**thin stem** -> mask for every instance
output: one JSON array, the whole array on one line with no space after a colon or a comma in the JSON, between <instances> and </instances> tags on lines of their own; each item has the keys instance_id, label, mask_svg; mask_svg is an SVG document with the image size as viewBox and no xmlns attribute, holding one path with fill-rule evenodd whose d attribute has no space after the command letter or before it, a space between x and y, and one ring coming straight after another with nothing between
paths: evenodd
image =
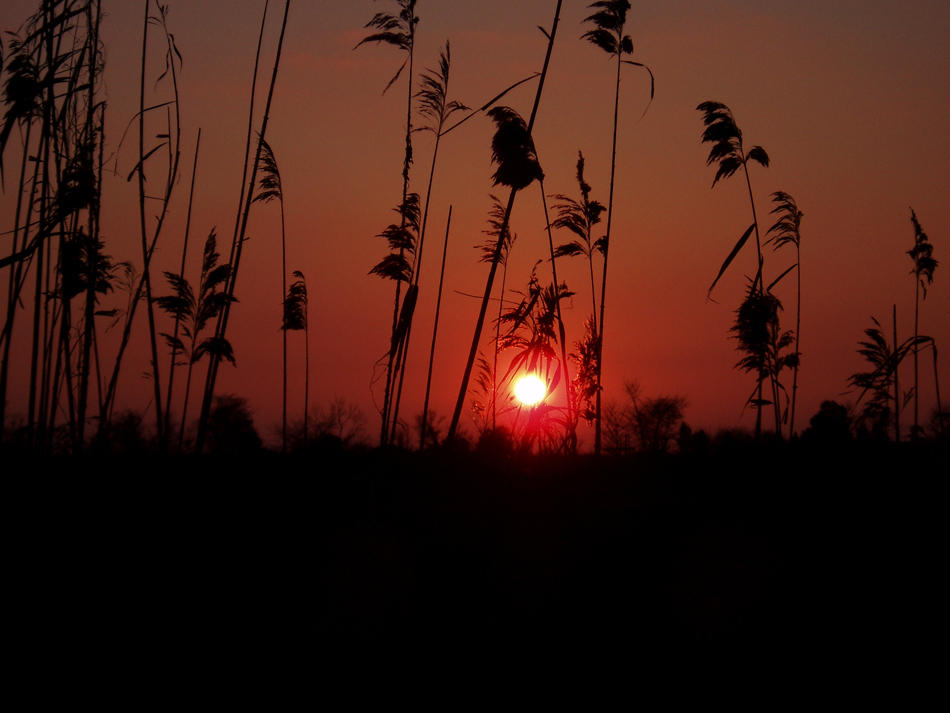
<instances>
[{"instance_id":1,"label":"thin stem","mask_svg":"<svg viewBox=\"0 0 950 713\"><path fill-rule=\"evenodd\" d=\"M795 433L794 427L796 408L797 392L798 388L797 384L799 367L798 359L800 354L800 334L801 312L801 271L800 248L800 239L796 244L796 258L798 265L796 269L797 275L797 306L795 340L795 353L797 357L793 373L793 378L791 408L789 430L790 439Z\"/></svg>"},{"instance_id":2,"label":"thin stem","mask_svg":"<svg viewBox=\"0 0 950 713\"><path fill-rule=\"evenodd\" d=\"M569 377L565 330L561 310L559 295L559 284L556 268L556 262L551 225L549 218L543 180L539 180L543 208L552 266L552 276L554 283L555 309L558 323L561 352L562 372L562 379L565 385L565 392L567 403L567 421L570 426L568 434L571 446L571 452L576 451L576 433L573 404L572 382Z\"/></svg>"},{"instance_id":3,"label":"thin stem","mask_svg":"<svg viewBox=\"0 0 950 713\"><path fill-rule=\"evenodd\" d=\"M761 249L761 242L756 212L746 158L743 155L743 169L747 185L753 217L754 230L756 238L757 260L757 270L755 282L758 286L759 292L764 295L765 291L763 275L763 267L764 261ZM763 384L765 377L765 359L760 359L757 393L757 411L755 431L755 438L760 439L761 433ZM780 419L776 417L776 433L780 436ZM773 394L775 385L773 380ZM773 395L773 402L777 402Z\"/></svg>"},{"instance_id":4,"label":"thin stem","mask_svg":"<svg viewBox=\"0 0 950 713\"><path fill-rule=\"evenodd\" d=\"M937 415L938 427L941 437L946 436L944 423L947 417L943 410L943 403L940 396L937 350L935 341L930 342L933 353L934 374L935 386L937 401Z\"/></svg>"},{"instance_id":5,"label":"thin stem","mask_svg":"<svg viewBox=\"0 0 950 713\"><path fill-rule=\"evenodd\" d=\"M254 64L250 96L243 168L240 183L238 206L228 263L233 268L225 283L224 292L229 291L240 238L241 220L245 202L245 194L252 144L255 100L261 53L269 4L269 0L265 0ZM211 356L206 376L195 446L196 452L200 453L203 446L206 420L210 412L210 406L213 395L213 385L216 380L218 361ZM221 332L228 306L218 314L215 330L216 336Z\"/></svg>"},{"instance_id":6,"label":"thin stem","mask_svg":"<svg viewBox=\"0 0 950 713\"><path fill-rule=\"evenodd\" d=\"M896 304L892 306L893 333L894 343L894 372L895 428L895 442L900 442L900 411L901 409L898 373L899 361L900 363L897 335Z\"/></svg>"},{"instance_id":7,"label":"thin stem","mask_svg":"<svg viewBox=\"0 0 950 713\"><path fill-rule=\"evenodd\" d=\"M430 200L441 137L441 121L438 129L432 158L420 231L418 241L418 246L413 265L412 283L418 288L419 277L421 273L423 253ZM400 347L400 357L394 367L399 374L399 378L392 418L392 433L395 434L404 380L412 330L411 314L410 319L403 343Z\"/></svg>"},{"instance_id":8,"label":"thin stem","mask_svg":"<svg viewBox=\"0 0 950 713\"><path fill-rule=\"evenodd\" d=\"M190 188L183 247L179 275L185 276L187 250L189 241L191 220L200 146L201 130L199 126L196 144ZM168 431L168 421L171 408L171 402L177 355L177 342L181 320L180 315L176 314L173 333L172 347L166 403L166 431ZM184 412L182 418L182 428L179 432L183 432L184 420ZM179 442L179 452L181 449L181 436Z\"/></svg>"},{"instance_id":9,"label":"thin stem","mask_svg":"<svg viewBox=\"0 0 950 713\"><path fill-rule=\"evenodd\" d=\"M138 176L140 228L143 256L143 276L150 340L152 376L156 417L156 426L160 444L164 447L164 420L162 416L162 406L158 364L157 342L150 276L150 263L151 253L149 246L146 223L144 161L145 154L144 143L144 132L145 106L144 102L149 12L150 0L146 0L144 17L140 82L139 123L139 153Z\"/></svg>"},{"instance_id":10,"label":"thin stem","mask_svg":"<svg viewBox=\"0 0 950 713\"><path fill-rule=\"evenodd\" d=\"M430 351L423 410L420 443L420 451L424 450L428 419L428 409L436 343L439 321L445 269L447 250L452 214L452 206L450 205L447 219L439 284L432 341Z\"/></svg>"},{"instance_id":11,"label":"thin stem","mask_svg":"<svg viewBox=\"0 0 950 713\"><path fill-rule=\"evenodd\" d=\"M282 424L282 452L286 452L287 444L287 330L283 328L282 333L283 367L283 382L282 399L283 403ZM281 231L282 281L281 292L282 300L286 298L287 293L286 262L286 240L285 217L282 190L279 198L281 218Z\"/></svg>"},{"instance_id":12,"label":"thin stem","mask_svg":"<svg viewBox=\"0 0 950 713\"><path fill-rule=\"evenodd\" d=\"M610 181L608 199L607 220L606 233L603 245L603 270L601 291L599 344L597 366L597 385L595 403L596 416L595 429L595 455L600 455L602 448L602 375L604 336L604 331L608 257L610 245L613 213L613 202L615 182L616 156L616 149L619 114L619 96L622 61L621 41L623 34L623 25L618 30L617 70L613 127Z\"/></svg>"},{"instance_id":13,"label":"thin stem","mask_svg":"<svg viewBox=\"0 0 950 713\"><path fill-rule=\"evenodd\" d=\"M917 440L919 427L918 422L918 389L919 385L918 378L918 346L917 341L919 326L919 304L920 282L919 275L915 272L915 300L914 345L914 427L912 433L912 439Z\"/></svg>"},{"instance_id":14,"label":"thin stem","mask_svg":"<svg viewBox=\"0 0 950 713\"><path fill-rule=\"evenodd\" d=\"M309 366L310 362L309 357L309 299L304 303L305 347L305 397L304 420L304 447L308 442L308 425L309 403Z\"/></svg>"},{"instance_id":15,"label":"thin stem","mask_svg":"<svg viewBox=\"0 0 950 713\"><path fill-rule=\"evenodd\" d=\"M384 397L380 445L384 446L389 442L388 435L390 420L392 420L392 431L395 435L398 407L395 416L391 414L392 409L394 381L396 374L400 369L405 340L398 345L393 344L392 338L387 363L387 376ZM414 16L408 20L409 41L407 115L403 177L402 205L405 205L409 188L409 175L412 153L411 137L412 133L412 100L415 23ZM394 339L398 329L402 280L397 280L394 302L392 333ZM401 219L401 226L405 228L405 215ZM401 395L401 379L398 389ZM402 256L402 248L399 255Z\"/></svg>"}]
</instances>

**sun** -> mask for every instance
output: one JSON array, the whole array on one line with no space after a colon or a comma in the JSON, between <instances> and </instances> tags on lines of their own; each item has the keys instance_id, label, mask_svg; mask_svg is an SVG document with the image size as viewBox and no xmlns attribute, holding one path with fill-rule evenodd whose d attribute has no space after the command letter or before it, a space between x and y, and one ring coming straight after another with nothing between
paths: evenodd
<instances>
[{"instance_id":1,"label":"sun","mask_svg":"<svg viewBox=\"0 0 950 713\"><path fill-rule=\"evenodd\" d=\"M520 401L527 405L534 405L543 399L545 395L546 389L544 382L536 376L526 376L518 381L515 387L515 394Z\"/></svg>"}]
</instances>

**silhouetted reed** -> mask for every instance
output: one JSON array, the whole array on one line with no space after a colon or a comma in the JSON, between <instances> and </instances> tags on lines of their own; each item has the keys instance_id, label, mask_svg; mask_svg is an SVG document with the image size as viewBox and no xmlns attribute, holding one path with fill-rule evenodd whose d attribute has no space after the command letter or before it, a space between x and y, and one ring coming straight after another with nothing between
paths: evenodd
<instances>
[{"instance_id":1,"label":"silhouetted reed","mask_svg":"<svg viewBox=\"0 0 950 713\"><path fill-rule=\"evenodd\" d=\"M192 212L194 201L194 190L196 181L201 135L200 127L197 135L191 182L189 193L189 198L182 250L182 258L178 275L185 275L187 252L189 243ZM165 407L166 432L170 432L170 415L175 373L178 353L174 345L170 358L168 385ZM172 335L173 340L179 338L180 319L176 314ZM179 450L182 445L179 441Z\"/></svg>"},{"instance_id":2,"label":"silhouetted reed","mask_svg":"<svg viewBox=\"0 0 950 713\"><path fill-rule=\"evenodd\" d=\"M231 266L227 264L218 265L219 255L216 244L216 235L213 230L205 241L197 294L183 275L166 272L164 274L174 294L156 298L156 303L160 308L175 319L176 328L180 326L181 331L188 343L184 342L177 334L161 334L174 355L185 354L188 366L178 442L178 451L182 450L183 445L188 405L194 365L206 354L214 358L222 358L235 365L235 360L232 347L227 339L216 334L202 339L200 335L209 323L213 324L226 306L236 300L233 296L222 289L231 273Z\"/></svg>"},{"instance_id":3,"label":"silhouetted reed","mask_svg":"<svg viewBox=\"0 0 950 713\"><path fill-rule=\"evenodd\" d=\"M934 341L929 337L916 335L899 344L890 345L879 322L872 317L875 326L864 330L867 340L859 342L858 353L862 355L872 368L868 371L852 374L848 381L854 389L862 389L853 408L858 409L864 397L870 396L857 415L857 422L866 424L885 437L889 426L893 421L895 442L900 440L899 412L908 404L912 392L902 397L899 390L898 373L899 365L916 346Z\"/></svg>"},{"instance_id":4,"label":"silhouetted reed","mask_svg":"<svg viewBox=\"0 0 950 713\"><path fill-rule=\"evenodd\" d=\"M594 333L598 334L597 323L597 300L594 275L593 256L595 252L603 254L604 237L594 238L593 227L601 222L601 215L606 209L604 205L598 201L590 199L591 186L584 179L584 158L579 150L576 176L581 196L580 202L562 194L556 194L550 197L560 202L553 206L558 215L552 225L558 229L564 229L575 235L576 239L558 246L555 251L555 257L570 257L582 255L588 260L592 303L592 324Z\"/></svg>"},{"instance_id":5,"label":"silhouetted reed","mask_svg":"<svg viewBox=\"0 0 950 713\"><path fill-rule=\"evenodd\" d=\"M286 230L282 183L278 165L271 148L267 142L261 139L261 159L259 185L259 191L252 201L268 203L274 200L278 201L280 208L281 232L281 294L284 301L284 310L286 319L287 300L286 253ZM286 327L282 327L282 452L286 451L287 429L287 342Z\"/></svg>"},{"instance_id":6,"label":"silhouetted reed","mask_svg":"<svg viewBox=\"0 0 950 713\"><path fill-rule=\"evenodd\" d=\"M291 0L286 0L268 91L251 170L247 170L252 144L254 116L253 109L260 55L267 10L266 2L262 20L252 86L245 155L245 161L238 219L236 223L229 262L231 272L225 284L225 292L233 298L245 239L247 224L262 157L274 91L278 74ZM212 355L207 372L195 446L197 454L202 451L211 408L220 356ZM225 340L231 301L222 309L217 322L216 337L220 340Z\"/></svg>"},{"instance_id":7,"label":"silhouetted reed","mask_svg":"<svg viewBox=\"0 0 950 713\"><path fill-rule=\"evenodd\" d=\"M624 55L632 55L634 47L630 36L624 34L627 12L630 8L629 0L599 0L588 7L597 11L583 21L595 27L581 36L617 60L612 141L610 182L608 198L606 232L602 239L600 250L604 255L601 289L600 314L597 347L601 351L597 359L597 376L595 442L594 446L595 454L600 454L602 437L601 418L603 346L608 260L612 225L616 167L616 151L619 115L619 96L622 64L626 64L646 69L651 79L651 102L654 95L654 84L652 71L641 63L623 59Z\"/></svg>"},{"instance_id":8,"label":"silhouetted reed","mask_svg":"<svg viewBox=\"0 0 950 713\"><path fill-rule=\"evenodd\" d=\"M913 261L914 267L911 272L915 277L915 309L914 332L915 341L919 333L919 306L921 298L926 299L928 285L932 284L933 275L938 263L932 256L933 249L916 216L915 212L911 208L911 218L915 233L915 246L907 253ZM919 389L918 366L918 343L913 346L914 360L914 424L912 436L915 440L919 437Z\"/></svg>"},{"instance_id":9,"label":"silhouetted reed","mask_svg":"<svg viewBox=\"0 0 950 713\"><path fill-rule=\"evenodd\" d=\"M794 430L800 358L801 288L800 247L800 225L803 215L792 197L786 193L779 191L772 194L773 200L777 205L770 213L780 215L774 225L767 231L767 235L775 233L767 242L773 242L775 249L789 244L794 245L796 254L795 264L786 270L773 284L784 277L790 270L795 269L797 281L796 312L796 319L794 351L797 358L793 368L793 380L789 421L789 437L794 436Z\"/></svg>"},{"instance_id":10,"label":"silhouetted reed","mask_svg":"<svg viewBox=\"0 0 950 713\"><path fill-rule=\"evenodd\" d=\"M397 209L404 217L410 208L409 175L413 160L412 133L413 66L416 28L420 19L415 14L416 0L396 0L399 10L398 16L387 13L377 13L364 27L380 30L366 37L357 44L357 48L369 42L392 45L407 54L406 59L383 90L384 94L396 81L408 65L408 81L405 147L402 172L403 180L402 201ZM382 410L380 445L388 443L394 381L394 370L398 365L399 354L403 348L418 290L417 286L413 289L411 264L406 255L407 244L393 249L393 241L388 238L392 252L370 272L396 281L392 327L389 353L383 358L387 361L385 388ZM403 244L411 237L411 250L415 252L415 240L418 236L419 226L417 219L413 236L408 230L404 219L398 227L404 233L399 242ZM401 303L402 282L409 286L405 298ZM414 195L415 210L418 214L418 195Z\"/></svg>"},{"instance_id":11,"label":"silhouetted reed","mask_svg":"<svg viewBox=\"0 0 950 713\"><path fill-rule=\"evenodd\" d=\"M434 133L435 141L418 239L418 248L413 256L411 284L418 289L421 272L431 194L434 180L439 148L447 120L457 112L470 110L458 101L448 101L448 92L451 62L450 46L447 40L445 47L440 53L439 70L428 70L423 73L421 81L422 87L416 95L420 102L419 113L430 122L414 130ZM398 386L389 400L394 403L391 419L393 431L399 421L399 410L412 330L412 315L410 313L408 327L396 361L395 370L398 375ZM423 412L424 422L428 411Z\"/></svg>"},{"instance_id":12,"label":"silhouetted reed","mask_svg":"<svg viewBox=\"0 0 950 713\"><path fill-rule=\"evenodd\" d=\"M709 289L710 294L721 277L754 232L756 238L757 266L750 293L757 291L763 296L766 290L763 281L763 257L754 201L748 171L748 161L752 160L767 168L769 164L769 156L761 146L754 146L746 152L743 146L743 138L730 109L720 102L708 101L700 104L696 109L703 113L704 130L701 142L713 144L707 159L707 165L717 164L717 171L712 184L713 188L720 179L729 178L741 168L745 176L752 210L753 222L745 231L723 263L718 274ZM776 416L776 433L782 432L778 406L777 390L774 383L772 401L763 398L763 383L766 377L766 355L762 354L757 357L759 364L757 395L752 401L756 408L756 438L761 434L762 406L770 403L774 404Z\"/></svg>"},{"instance_id":13,"label":"silhouetted reed","mask_svg":"<svg viewBox=\"0 0 950 713\"><path fill-rule=\"evenodd\" d=\"M8 268L7 307L0 340L0 438L5 435L7 389L17 307L32 275L33 289L28 402L25 428L27 446L49 452L59 443L78 452L82 447L99 296L110 290L113 268L99 235L99 212L105 103L100 99L103 56L99 40L99 4L90 2L44 3L8 41L9 53L0 62L5 79L3 93L4 115L0 132L0 181L6 182L3 156L14 128L19 126L22 142L10 255L0 259L0 268ZM57 418L65 414L68 437L58 438ZM82 295L78 323L74 324L73 302Z\"/></svg>"},{"instance_id":14,"label":"silhouetted reed","mask_svg":"<svg viewBox=\"0 0 950 713\"><path fill-rule=\"evenodd\" d=\"M281 328L284 332L285 353L284 366L284 416L282 429L283 441L282 447L285 452L287 448L286 437L287 432L286 413L286 330L304 331L305 337L305 378L303 431L306 445L306 437L308 425L309 399L309 345L308 310L308 295L306 281L302 272L294 271L293 276L295 280L290 286L283 302L283 316Z\"/></svg>"}]
</instances>

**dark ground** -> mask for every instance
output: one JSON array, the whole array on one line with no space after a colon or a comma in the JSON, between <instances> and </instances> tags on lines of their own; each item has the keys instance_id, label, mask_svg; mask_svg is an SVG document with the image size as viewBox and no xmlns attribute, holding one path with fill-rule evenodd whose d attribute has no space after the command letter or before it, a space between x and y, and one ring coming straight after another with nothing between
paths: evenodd
<instances>
[{"instance_id":1,"label":"dark ground","mask_svg":"<svg viewBox=\"0 0 950 713\"><path fill-rule=\"evenodd\" d=\"M547 656L669 659L743 656L831 671L845 662L875 668L915 663L934 640L944 639L945 502L946 452L903 448L825 453L751 447L696 456L533 459L388 451L243 459L59 460L24 462L6 472L3 501L8 537L8 586L35 639L78 653L91 641L115 652L174 651L186 660L294 651L449 656Z\"/></svg>"}]
</instances>

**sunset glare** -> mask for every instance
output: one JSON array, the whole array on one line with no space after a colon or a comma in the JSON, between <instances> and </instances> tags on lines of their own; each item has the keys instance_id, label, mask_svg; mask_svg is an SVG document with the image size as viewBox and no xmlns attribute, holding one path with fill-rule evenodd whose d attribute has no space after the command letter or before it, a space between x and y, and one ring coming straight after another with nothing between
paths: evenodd
<instances>
[{"instance_id":1,"label":"sunset glare","mask_svg":"<svg viewBox=\"0 0 950 713\"><path fill-rule=\"evenodd\" d=\"M527 405L533 405L539 402L544 398L546 390L544 382L536 376L526 376L518 381L515 388L515 393L519 400Z\"/></svg>"}]
</instances>

